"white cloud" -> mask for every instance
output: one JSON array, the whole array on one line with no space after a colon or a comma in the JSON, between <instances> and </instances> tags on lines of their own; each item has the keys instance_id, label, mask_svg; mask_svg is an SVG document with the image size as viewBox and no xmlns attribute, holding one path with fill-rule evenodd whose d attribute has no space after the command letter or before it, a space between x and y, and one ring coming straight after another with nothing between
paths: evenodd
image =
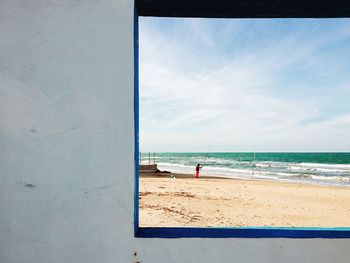
<instances>
[{"instance_id":1,"label":"white cloud","mask_svg":"<svg viewBox=\"0 0 350 263\"><path fill-rule=\"evenodd\" d=\"M245 37L244 41L235 40L243 31L258 30L259 24L246 25L240 21L224 23L212 27L209 20L181 20L178 26L172 26L170 32L159 28L161 21L141 23L140 38L140 136L141 150L172 151L207 151L209 147L214 151L342 151L350 150L350 144L346 137L350 134L349 113L344 105L345 111L332 114L326 111L323 103L332 97L323 98L325 93L337 90L342 92L344 98L350 98L348 80L339 83L339 73L348 67L342 61L334 66L325 63L324 59L333 53L320 52L337 41L344 41L344 36L338 32L349 32L342 27L331 34L317 34L320 29L313 23L311 28L295 31L284 35L268 32L268 38ZM318 95L316 88L323 86ZM305 39L306 34L316 35ZM231 52L237 48L240 52ZM219 46L225 42L226 47ZM256 44L257 39L262 41Z\"/></svg>"}]
</instances>

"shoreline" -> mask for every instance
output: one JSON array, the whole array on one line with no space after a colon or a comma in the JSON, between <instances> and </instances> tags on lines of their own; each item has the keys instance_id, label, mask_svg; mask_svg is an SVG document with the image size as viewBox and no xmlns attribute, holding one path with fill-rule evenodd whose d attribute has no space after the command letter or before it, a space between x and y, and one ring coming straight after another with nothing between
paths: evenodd
<instances>
[{"instance_id":1,"label":"shoreline","mask_svg":"<svg viewBox=\"0 0 350 263\"><path fill-rule=\"evenodd\" d=\"M150 173L146 174L140 173L140 189L139 193L140 203L140 226L145 227L157 226L166 227L179 227L183 226L202 227L264 226L277 227L350 227L350 191L349 187L344 187L260 180L248 180L223 177L203 176L197 179L191 174ZM175 179L171 179L171 175L175 175Z\"/></svg>"},{"instance_id":2,"label":"shoreline","mask_svg":"<svg viewBox=\"0 0 350 263\"><path fill-rule=\"evenodd\" d=\"M210 157L207 164L203 164L203 168L200 172L201 175L205 175L223 177L232 177L249 180L253 177L253 179L294 182L298 182L308 184L346 186L350 186L350 153L329 153L325 154L315 153L257 153L257 159L253 158L251 153L211 153ZM157 164L159 169L170 171L177 173L193 174L195 165L200 158L200 154L186 153L159 153L157 156Z\"/></svg>"},{"instance_id":3,"label":"shoreline","mask_svg":"<svg viewBox=\"0 0 350 263\"><path fill-rule=\"evenodd\" d=\"M294 180L277 179L263 178L255 178L251 179L247 178L236 177L221 175L209 175L200 175L198 179L207 179L238 180L252 182L259 182L278 183L282 183L296 185L323 187L334 188L341 188L350 189L350 183L346 185L347 184L336 184L320 182L305 181L301 180L300 181ZM194 174L184 173L176 173L165 171L161 171L154 173L140 173L140 177L144 177L165 178L169 178L173 175L178 179L196 179Z\"/></svg>"}]
</instances>

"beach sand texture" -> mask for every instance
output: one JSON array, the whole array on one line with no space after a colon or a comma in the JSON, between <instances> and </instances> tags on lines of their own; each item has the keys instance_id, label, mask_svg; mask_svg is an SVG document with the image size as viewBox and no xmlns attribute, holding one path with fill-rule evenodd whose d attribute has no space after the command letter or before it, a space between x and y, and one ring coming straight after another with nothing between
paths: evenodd
<instances>
[{"instance_id":1,"label":"beach sand texture","mask_svg":"<svg viewBox=\"0 0 350 263\"><path fill-rule=\"evenodd\" d=\"M208 177L196 179L191 176L175 174L176 179L171 179L170 174L154 176L149 174L140 176L139 204L140 222L140 227L163 227L186 226L203 227L246 226L301 227L350 227L350 187L335 187L255 180L246 180L228 179Z\"/></svg>"}]
</instances>

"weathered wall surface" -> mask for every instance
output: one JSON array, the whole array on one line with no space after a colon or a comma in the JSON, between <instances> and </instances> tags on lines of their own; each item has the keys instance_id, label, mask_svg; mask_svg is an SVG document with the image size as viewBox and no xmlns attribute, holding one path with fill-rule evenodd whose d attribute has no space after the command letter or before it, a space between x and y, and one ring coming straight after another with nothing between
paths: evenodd
<instances>
[{"instance_id":1,"label":"weathered wall surface","mask_svg":"<svg viewBox=\"0 0 350 263\"><path fill-rule=\"evenodd\" d=\"M129 0L62 0L58 1L50 0L2 0L0 4L0 263L104 262L274 262L350 262L350 240L238 239L133 239L133 149L133 2Z\"/></svg>"}]
</instances>

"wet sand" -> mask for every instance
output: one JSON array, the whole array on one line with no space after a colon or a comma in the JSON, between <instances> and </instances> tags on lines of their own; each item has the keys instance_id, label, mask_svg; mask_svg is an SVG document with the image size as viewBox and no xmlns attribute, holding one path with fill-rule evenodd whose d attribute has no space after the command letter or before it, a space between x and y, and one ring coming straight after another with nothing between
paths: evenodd
<instances>
[{"instance_id":1,"label":"wet sand","mask_svg":"<svg viewBox=\"0 0 350 263\"><path fill-rule=\"evenodd\" d=\"M214 226L256 226L309 227L350 227L350 187L337 187L254 180L246 180L206 177L195 179L193 175L175 174L176 179L172 179L170 174L141 174L140 179L140 227L161 226L193 226L197 227Z\"/></svg>"}]
</instances>

